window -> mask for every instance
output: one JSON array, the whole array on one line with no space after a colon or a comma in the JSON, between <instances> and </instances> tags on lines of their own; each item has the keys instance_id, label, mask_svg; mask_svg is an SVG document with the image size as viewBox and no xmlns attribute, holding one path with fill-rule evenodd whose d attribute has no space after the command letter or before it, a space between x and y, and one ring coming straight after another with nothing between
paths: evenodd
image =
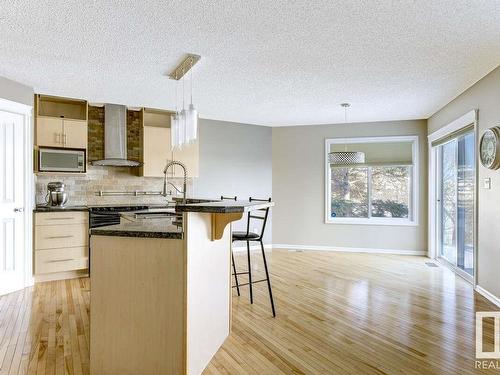
<instances>
[{"instance_id":1,"label":"window","mask_svg":"<svg viewBox=\"0 0 500 375\"><path fill-rule=\"evenodd\" d=\"M326 139L326 223L390 225L416 225L417 219L416 193L418 164L418 139L415 135L408 137L393 137L330 139ZM329 157L330 152L341 153L343 157L345 152L361 152L364 156L365 161L355 164L347 162L348 158L338 157L331 164Z\"/></svg>"}]
</instances>

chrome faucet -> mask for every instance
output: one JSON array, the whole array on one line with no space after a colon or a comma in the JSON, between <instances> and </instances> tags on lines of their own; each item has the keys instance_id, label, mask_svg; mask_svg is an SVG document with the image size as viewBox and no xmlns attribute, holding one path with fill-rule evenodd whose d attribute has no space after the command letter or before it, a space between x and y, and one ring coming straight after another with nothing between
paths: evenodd
<instances>
[{"instance_id":1,"label":"chrome faucet","mask_svg":"<svg viewBox=\"0 0 500 375\"><path fill-rule=\"evenodd\" d=\"M183 192L182 190L183 197L183 201L184 205L186 202L186 198L187 174L187 169L184 163L177 161L173 160L173 161L168 162L163 171L164 175L164 181L162 194L163 196L167 196L167 172L169 168L175 165L176 165L180 166L183 170ZM168 184L172 184L169 181ZM177 188L175 190L179 191Z\"/></svg>"}]
</instances>

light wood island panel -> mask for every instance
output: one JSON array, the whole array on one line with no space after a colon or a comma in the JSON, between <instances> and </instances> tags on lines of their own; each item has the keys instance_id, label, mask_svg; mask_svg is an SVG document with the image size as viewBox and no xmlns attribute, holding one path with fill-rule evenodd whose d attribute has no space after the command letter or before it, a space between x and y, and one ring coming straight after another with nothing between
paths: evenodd
<instances>
[{"instance_id":1,"label":"light wood island panel","mask_svg":"<svg viewBox=\"0 0 500 375\"><path fill-rule=\"evenodd\" d=\"M231 277L230 273L231 225L225 227L219 240L212 241L212 213L189 212L183 214L184 239L126 237L97 235L91 236L91 276L92 294L91 313L90 372L97 375L133 374L200 375L230 333L231 305Z\"/></svg>"},{"instance_id":2,"label":"light wood island panel","mask_svg":"<svg viewBox=\"0 0 500 375\"><path fill-rule=\"evenodd\" d=\"M91 282L92 288L90 361L92 374L181 374L185 372L185 352L183 343L185 331L185 255L183 241L166 239L94 236L91 242L92 255L91 262Z\"/></svg>"}]
</instances>

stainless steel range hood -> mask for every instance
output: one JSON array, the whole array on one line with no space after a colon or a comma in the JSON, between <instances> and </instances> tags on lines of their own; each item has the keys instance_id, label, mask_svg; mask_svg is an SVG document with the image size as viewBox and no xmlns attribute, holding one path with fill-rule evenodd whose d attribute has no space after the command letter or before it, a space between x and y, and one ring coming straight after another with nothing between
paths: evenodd
<instances>
[{"instance_id":1,"label":"stainless steel range hood","mask_svg":"<svg viewBox=\"0 0 500 375\"><path fill-rule=\"evenodd\" d=\"M93 161L91 165L100 166L112 166L121 167L125 166L132 167L137 167L141 165L139 162L127 159L127 145L126 106L122 105L109 104L105 104L105 117L104 136L105 140L104 145L104 149L105 159L101 160Z\"/></svg>"}]
</instances>

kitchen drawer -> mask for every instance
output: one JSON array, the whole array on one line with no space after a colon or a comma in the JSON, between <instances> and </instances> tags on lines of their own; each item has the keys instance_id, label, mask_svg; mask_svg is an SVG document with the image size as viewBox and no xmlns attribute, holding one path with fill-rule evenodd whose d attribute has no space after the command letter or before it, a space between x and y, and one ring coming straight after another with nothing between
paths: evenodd
<instances>
[{"instance_id":1,"label":"kitchen drawer","mask_svg":"<svg viewBox=\"0 0 500 375\"><path fill-rule=\"evenodd\" d=\"M40 250L35 251L35 275L55 272L61 272L84 269L88 268L88 247L74 247L68 248Z\"/></svg>"},{"instance_id":2,"label":"kitchen drawer","mask_svg":"<svg viewBox=\"0 0 500 375\"><path fill-rule=\"evenodd\" d=\"M85 224L73 224L69 225L53 225L35 226L35 250L44 249L49 249L73 247L77 247L88 246L89 235L88 230L88 226Z\"/></svg>"},{"instance_id":3,"label":"kitchen drawer","mask_svg":"<svg viewBox=\"0 0 500 375\"><path fill-rule=\"evenodd\" d=\"M51 212L35 213L35 226L48 225L58 225L81 224L88 223L88 212L69 211L71 212Z\"/></svg>"}]
</instances>

